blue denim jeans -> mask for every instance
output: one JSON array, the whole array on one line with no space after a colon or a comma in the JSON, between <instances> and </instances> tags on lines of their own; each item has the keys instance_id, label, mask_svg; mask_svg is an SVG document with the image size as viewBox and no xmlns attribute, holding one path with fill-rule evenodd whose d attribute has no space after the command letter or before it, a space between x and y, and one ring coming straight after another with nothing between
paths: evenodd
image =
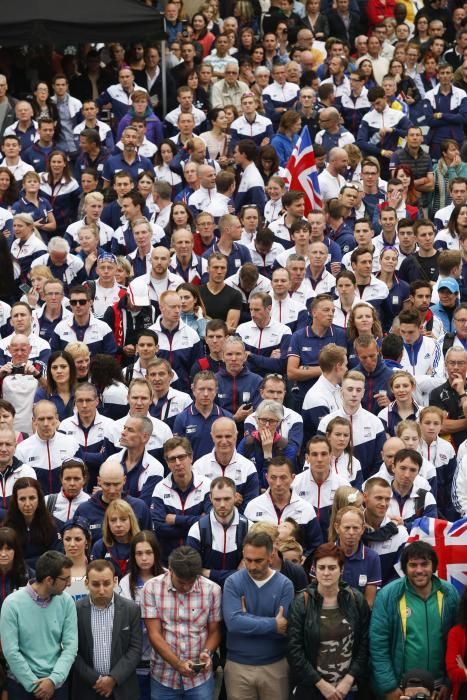
<instances>
[{"instance_id":1,"label":"blue denim jeans","mask_svg":"<svg viewBox=\"0 0 467 700\"><path fill-rule=\"evenodd\" d=\"M213 675L209 680L202 684L194 688L186 689L173 689L161 684L153 678L151 680L151 700L213 700L214 689L215 685Z\"/></svg>"},{"instance_id":2,"label":"blue denim jeans","mask_svg":"<svg viewBox=\"0 0 467 700\"><path fill-rule=\"evenodd\" d=\"M12 679L8 678L7 683L7 688L9 700L35 700L34 694L25 690L23 686ZM57 688L53 696L53 700L68 700L69 696L68 691L68 683L65 683L61 688Z\"/></svg>"}]
</instances>

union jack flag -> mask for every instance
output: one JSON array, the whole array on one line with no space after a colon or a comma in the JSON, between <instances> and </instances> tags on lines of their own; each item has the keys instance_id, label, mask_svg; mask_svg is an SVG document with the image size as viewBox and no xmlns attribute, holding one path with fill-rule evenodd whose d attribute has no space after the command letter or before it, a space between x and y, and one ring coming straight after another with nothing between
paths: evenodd
<instances>
[{"instance_id":1,"label":"union jack flag","mask_svg":"<svg viewBox=\"0 0 467 700\"><path fill-rule=\"evenodd\" d=\"M467 584L467 518L463 518L453 523L444 520L422 517L414 521L407 544L419 540L427 542L433 546L438 556L438 576L454 585L461 594Z\"/></svg>"},{"instance_id":2,"label":"union jack flag","mask_svg":"<svg viewBox=\"0 0 467 700\"><path fill-rule=\"evenodd\" d=\"M322 209L323 203L321 197L315 158L313 147L309 131L306 125L302 130L288 162L286 168L285 178L288 182L290 190L296 190L305 192L305 217L312 209Z\"/></svg>"}]
</instances>

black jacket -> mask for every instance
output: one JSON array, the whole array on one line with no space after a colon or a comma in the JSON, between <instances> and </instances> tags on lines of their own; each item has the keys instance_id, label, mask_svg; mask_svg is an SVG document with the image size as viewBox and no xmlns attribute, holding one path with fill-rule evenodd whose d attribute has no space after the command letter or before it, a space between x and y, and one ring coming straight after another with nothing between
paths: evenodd
<instances>
[{"instance_id":1,"label":"black jacket","mask_svg":"<svg viewBox=\"0 0 467 700\"><path fill-rule=\"evenodd\" d=\"M321 696L314 686L322 678L316 667L320 642L320 614L323 600L317 589L317 584L311 584L304 593L298 594L290 606L288 613L288 639L287 656L292 672L292 685L296 685L294 700L302 700ZM368 664L369 625L370 611L366 601L360 592L342 583L338 593L338 603L340 611L344 614L351 626L354 638L353 643L351 664L347 672L354 677L356 682L360 684L365 680Z\"/></svg>"},{"instance_id":2,"label":"black jacket","mask_svg":"<svg viewBox=\"0 0 467 700\"><path fill-rule=\"evenodd\" d=\"M333 10L328 15L328 20L330 31L330 36L338 38L349 43L350 46L354 46L355 38L362 33L362 29L359 16L355 13L349 12L350 20L348 31L343 20L337 11Z\"/></svg>"},{"instance_id":3,"label":"black jacket","mask_svg":"<svg viewBox=\"0 0 467 700\"><path fill-rule=\"evenodd\" d=\"M154 106L154 111L160 119L164 118L165 114L175 109L178 105L176 97L177 86L173 77L170 71L167 71L166 75L167 83L167 111L164 113L162 101L162 73L161 71L153 84L149 89L146 72L143 70L137 70L139 71L134 71L135 83L139 86L147 90L151 97L157 96L158 100L157 105Z\"/></svg>"}]
</instances>

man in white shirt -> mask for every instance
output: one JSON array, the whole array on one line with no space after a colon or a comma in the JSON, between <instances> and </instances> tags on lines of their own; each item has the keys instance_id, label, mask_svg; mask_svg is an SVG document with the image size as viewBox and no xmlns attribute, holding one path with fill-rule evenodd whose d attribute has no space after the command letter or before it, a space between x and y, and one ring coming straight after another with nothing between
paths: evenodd
<instances>
[{"instance_id":1,"label":"man in white shirt","mask_svg":"<svg viewBox=\"0 0 467 700\"><path fill-rule=\"evenodd\" d=\"M343 174L347 170L349 163L347 152L342 148L337 147L331 149L328 154L328 163L325 169L319 174L318 178L321 195L324 203L332 198L338 198L342 187L346 184Z\"/></svg>"},{"instance_id":2,"label":"man in white shirt","mask_svg":"<svg viewBox=\"0 0 467 700\"><path fill-rule=\"evenodd\" d=\"M34 172L34 168L22 160L20 156L21 148L20 138L13 134L5 137L1 148L4 155L2 166L7 167L14 177L17 182L22 182L24 175L28 172Z\"/></svg>"},{"instance_id":3,"label":"man in white shirt","mask_svg":"<svg viewBox=\"0 0 467 700\"><path fill-rule=\"evenodd\" d=\"M158 246L151 251L151 267L149 275L144 275L135 279L130 283L130 287L133 293L137 296L143 296L149 293L149 299L153 305L157 305L161 294L165 291L170 290L176 290L177 287L184 282L183 278L176 274L168 270L170 263L170 252L165 246Z\"/></svg>"}]
</instances>

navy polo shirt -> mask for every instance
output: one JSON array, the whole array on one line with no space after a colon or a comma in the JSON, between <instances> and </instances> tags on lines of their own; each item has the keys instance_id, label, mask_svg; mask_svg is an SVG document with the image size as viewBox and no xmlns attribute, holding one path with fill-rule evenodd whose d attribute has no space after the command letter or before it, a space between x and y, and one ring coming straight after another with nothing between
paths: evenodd
<instances>
[{"instance_id":1,"label":"navy polo shirt","mask_svg":"<svg viewBox=\"0 0 467 700\"><path fill-rule=\"evenodd\" d=\"M323 336L319 336L313 331L311 326L307 326L294 332L291 337L288 352L288 357L293 356L299 357L300 361L300 366L319 366L319 355L322 349L331 342L346 349L347 343L345 331L339 327L331 325ZM298 382L298 393L302 401L308 389L316 382L316 378L311 380Z\"/></svg>"},{"instance_id":2,"label":"navy polo shirt","mask_svg":"<svg viewBox=\"0 0 467 700\"><path fill-rule=\"evenodd\" d=\"M50 340L55 329L59 322L63 320L63 311L59 317L52 321L47 318L44 313L38 320L39 326L39 336L46 341L50 343Z\"/></svg>"},{"instance_id":3,"label":"navy polo shirt","mask_svg":"<svg viewBox=\"0 0 467 700\"><path fill-rule=\"evenodd\" d=\"M361 541L359 547L355 553L349 557L346 557L345 560L342 578L349 585L359 590L363 593L366 586L371 585L381 586L382 580L381 567L379 554L373 550L366 547Z\"/></svg>"},{"instance_id":4,"label":"navy polo shirt","mask_svg":"<svg viewBox=\"0 0 467 700\"><path fill-rule=\"evenodd\" d=\"M221 417L232 417L231 413L214 404L210 415L206 418L198 411L193 403L178 415L175 420L173 430L174 435L184 436L190 441L193 451L193 461L211 452L214 446L211 436L211 428L214 421Z\"/></svg>"},{"instance_id":5,"label":"navy polo shirt","mask_svg":"<svg viewBox=\"0 0 467 700\"><path fill-rule=\"evenodd\" d=\"M226 276L229 277L235 275L246 262L251 262L251 257L250 252L247 247L234 241L232 245L232 250L227 259L228 267ZM216 241L202 256L203 258L208 259L213 252L221 252ZM202 283L207 282L207 273L205 273L202 278Z\"/></svg>"},{"instance_id":6,"label":"navy polo shirt","mask_svg":"<svg viewBox=\"0 0 467 700\"><path fill-rule=\"evenodd\" d=\"M148 158L138 155L131 165L127 163L123 156L123 152L116 155L110 156L106 162L105 162L102 175L104 180L111 181L115 173L122 171L128 172L131 176L134 182L136 182L138 175L142 172L146 170L150 172L154 170L153 166Z\"/></svg>"}]
</instances>

